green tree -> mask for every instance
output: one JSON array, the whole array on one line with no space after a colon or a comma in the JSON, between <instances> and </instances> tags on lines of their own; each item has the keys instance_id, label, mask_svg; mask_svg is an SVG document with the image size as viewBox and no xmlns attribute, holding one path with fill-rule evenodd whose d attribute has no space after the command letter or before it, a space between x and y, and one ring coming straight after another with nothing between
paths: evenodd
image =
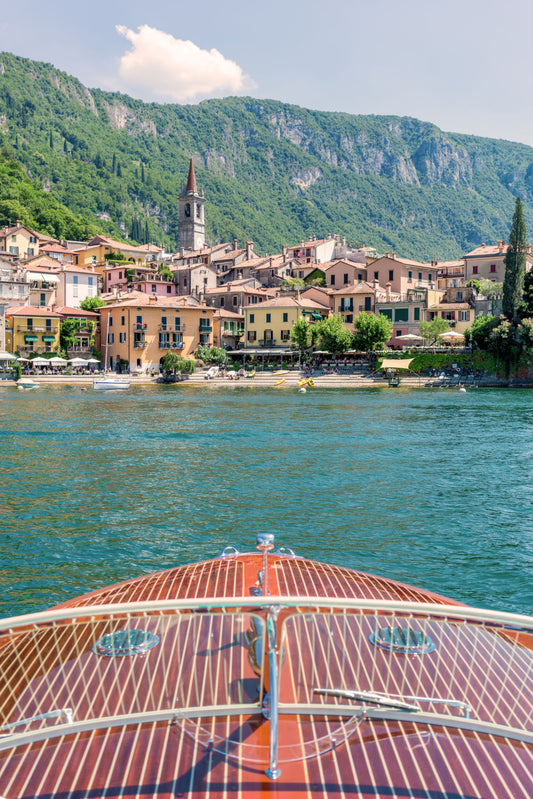
<instances>
[{"instance_id":1,"label":"green tree","mask_svg":"<svg viewBox=\"0 0 533 799\"><path fill-rule=\"evenodd\" d=\"M296 320L290 332L290 340L297 346L300 351L303 351L309 348L311 344L311 326L305 317L301 317Z\"/></svg>"},{"instance_id":2,"label":"green tree","mask_svg":"<svg viewBox=\"0 0 533 799\"><path fill-rule=\"evenodd\" d=\"M92 312L105 305L105 303L100 297L94 296L96 297L88 297L80 302L80 308L86 311Z\"/></svg>"},{"instance_id":3,"label":"green tree","mask_svg":"<svg viewBox=\"0 0 533 799\"><path fill-rule=\"evenodd\" d=\"M533 349L533 318L528 317L521 320L521 322L518 326L517 330L518 336L523 345L527 349Z\"/></svg>"},{"instance_id":4,"label":"green tree","mask_svg":"<svg viewBox=\"0 0 533 799\"><path fill-rule=\"evenodd\" d=\"M524 280L523 297L518 309L518 313L521 319L528 318L533 318L533 270L531 270L526 273Z\"/></svg>"},{"instance_id":5,"label":"green tree","mask_svg":"<svg viewBox=\"0 0 533 799\"><path fill-rule=\"evenodd\" d=\"M391 338L393 329L392 321L382 314L377 316L372 313L362 311L354 318L354 331L352 335L352 345L355 350L362 351L370 351L383 348L384 344Z\"/></svg>"},{"instance_id":6,"label":"green tree","mask_svg":"<svg viewBox=\"0 0 533 799\"><path fill-rule=\"evenodd\" d=\"M195 364L194 359L182 357L173 352L168 351L162 358L162 365L165 370L175 375L176 372L187 373L193 373L195 370Z\"/></svg>"},{"instance_id":7,"label":"green tree","mask_svg":"<svg viewBox=\"0 0 533 799\"><path fill-rule=\"evenodd\" d=\"M194 354L194 356L205 363L213 363L217 365L221 365L225 363L227 357L226 352L223 348L213 347L215 346L210 347L203 345L199 345Z\"/></svg>"},{"instance_id":8,"label":"green tree","mask_svg":"<svg viewBox=\"0 0 533 799\"><path fill-rule=\"evenodd\" d=\"M174 275L170 268L165 264L161 264L158 269L158 273L162 278L172 282Z\"/></svg>"},{"instance_id":9,"label":"green tree","mask_svg":"<svg viewBox=\"0 0 533 799\"><path fill-rule=\"evenodd\" d=\"M425 343L429 346L439 342L439 336L444 333L450 330L450 326L448 322L440 317L436 317L430 321L421 321L419 324L420 333L424 339Z\"/></svg>"},{"instance_id":10,"label":"green tree","mask_svg":"<svg viewBox=\"0 0 533 799\"><path fill-rule=\"evenodd\" d=\"M505 267L505 276L503 286L502 310L508 320L514 320L517 314L518 308L522 300L524 284L526 261L527 236L521 198L517 197L514 211L507 252L504 259Z\"/></svg>"},{"instance_id":11,"label":"green tree","mask_svg":"<svg viewBox=\"0 0 533 799\"><path fill-rule=\"evenodd\" d=\"M344 324L343 317L339 314L334 314L313 325L315 329L313 332L320 342L323 349L332 354L340 354L345 352L350 348L352 341L352 337L349 331Z\"/></svg>"},{"instance_id":12,"label":"green tree","mask_svg":"<svg viewBox=\"0 0 533 799\"><path fill-rule=\"evenodd\" d=\"M80 324L79 320L67 318L60 322L60 348L63 352L68 354L68 350L73 348L76 342Z\"/></svg>"},{"instance_id":13,"label":"green tree","mask_svg":"<svg viewBox=\"0 0 533 799\"><path fill-rule=\"evenodd\" d=\"M467 345L471 344L481 350L490 350L490 336L492 332L500 323L501 318L485 314L479 314L474 320L471 327L465 331L465 342Z\"/></svg>"}]
</instances>

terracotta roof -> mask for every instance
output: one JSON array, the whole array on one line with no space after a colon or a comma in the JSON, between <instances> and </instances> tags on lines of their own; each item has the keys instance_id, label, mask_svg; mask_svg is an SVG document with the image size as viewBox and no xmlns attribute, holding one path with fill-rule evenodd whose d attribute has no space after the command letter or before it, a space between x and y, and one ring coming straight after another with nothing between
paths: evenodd
<instances>
[{"instance_id":1,"label":"terracotta roof","mask_svg":"<svg viewBox=\"0 0 533 799\"><path fill-rule=\"evenodd\" d=\"M449 261L440 261L436 262L437 269L441 269L453 267L464 267L465 265L464 261L462 258L461 260Z\"/></svg>"},{"instance_id":2,"label":"terracotta roof","mask_svg":"<svg viewBox=\"0 0 533 799\"><path fill-rule=\"evenodd\" d=\"M241 314L221 308L221 309L218 308L214 310L214 316L219 317L239 319L244 319L244 314Z\"/></svg>"},{"instance_id":3,"label":"terracotta roof","mask_svg":"<svg viewBox=\"0 0 533 799\"><path fill-rule=\"evenodd\" d=\"M493 256L504 255L507 251L509 244L504 244L502 249L497 245L489 245L481 244L480 246L474 249L468 253L464 256L465 258L472 257L482 257L484 256L489 257Z\"/></svg>"},{"instance_id":4,"label":"terracotta roof","mask_svg":"<svg viewBox=\"0 0 533 799\"><path fill-rule=\"evenodd\" d=\"M86 249L96 246L108 246L114 249L123 249L135 252L141 252L145 254L144 245L140 246L117 241L104 236L96 236L88 242Z\"/></svg>"},{"instance_id":5,"label":"terracotta roof","mask_svg":"<svg viewBox=\"0 0 533 799\"><path fill-rule=\"evenodd\" d=\"M66 315L70 316L74 315L78 316L93 317L98 318L98 313L93 311L89 311L79 308L75 308L67 306L55 306L54 310L62 315Z\"/></svg>"},{"instance_id":6,"label":"terracotta roof","mask_svg":"<svg viewBox=\"0 0 533 799\"><path fill-rule=\"evenodd\" d=\"M331 291L332 296L341 295L364 294L374 293L375 289L374 285L367 281L363 281L349 286L344 286L343 288ZM377 290L385 293L386 290L377 285Z\"/></svg>"},{"instance_id":7,"label":"terracotta roof","mask_svg":"<svg viewBox=\"0 0 533 799\"><path fill-rule=\"evenodd\" d=\"M271 307L281 307L315 308L318 310L325 310L325 306L313 300L301 300L291 297L276 297L261 304L260 308ZM247 306L247 309L253 310L251 309L257 310L259 306Z\"/></svg>"},{"instance_id":8,"label":"terracotta roof","mask_svg":"<svg viewBox=\"0 0 533 799\"><path fill-rule=\"evenodd\" d=\"M52 267L57 268L58 262L54 259L47 255L40 255L25 261L25 268L29 270L35 267L39 267L39 272L43 268L48 266Z\"/></svg>"},{"instance_id":9,"label":"terracotta roof","mask_svg":"<svg viewBox=\"0 0 533 799\"><path fill-rule=\"evenodd\" d=\"M187 298L183 297L176 298L171 300L166 297L160 297L153 295L137 292L136 296L132 297L127 295L113 303L102 307L101 310L119 307L150 307L162 309L187 308L199 308L213 312L213 308L209 306L202 306L191 301Z\"/></svg>"},{"instance_id":10,"label":"terracotta roof","mask_svg":"<svg viewBox=\"0 0 533 799\"><path fill-rule=\"evenodd\" d=\"M436 304L428 306L428 310L436 311L459 310L464 310L472 308L468 303L464 302L458 302L454 303L449 301L448 303L444 303Z\"/></svg>"},{"instance_id":11,"label":"terracotta roof","mask_svg":"<svg viewBox=\"0 0 533 799\"><path fill-rule=\"evenodd\" d=\"M219 261L231 260L246 252L244 248L242 249L235 249L225 253L221 253L219 257L211 259L215 263Z\"/></svg>"},{"instance_id":12,"label":"terracotta roof","mask_svg":"<svg viewBox=\"0 0 533 799\"><path fill-rule=\"evenodd\" d=\"M66 248L59 244L53 243L45 244L41 245L41 250L48 252L56 252L66 254L73 254L73 251Z\"/></svg>"},{"instance_id":13,"label":"terracotta roof","mask_svg":"<svg viewBox=\"0 0 533 799\"><path fill-rule=\"evenodd\" d=\"M19 306L17 307L6 308L6 317L16 316L35 317L60 317L60 314L45 308L28 306Z\"/></svg>"}]
</instances>

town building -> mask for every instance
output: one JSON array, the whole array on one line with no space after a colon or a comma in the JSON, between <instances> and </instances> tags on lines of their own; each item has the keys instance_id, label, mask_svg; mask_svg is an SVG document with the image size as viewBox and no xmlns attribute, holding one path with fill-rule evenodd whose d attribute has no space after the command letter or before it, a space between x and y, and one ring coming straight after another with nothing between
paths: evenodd
<instances>
[{"instance_id":1,"label":"town building","mask_svg":"<svg viewBox=\"0 0 533 799\"><path fill-rule=\"evenodd\" d=\"M236 349L240 344L241 339L244 334L244 314L231 311L224 308L216 308L213 314L213 346L220 347L227 349Z\"/></svg>"},{"instance_id":2,"label":"town building","mask_svg":"<svg viewBox=\"0 0 533 799\"><path fill-rule=\"evenodd\" d=\"M276 296L276 291L272 289L265 289L256 278L243 278L218 287L207 289L205 296L206 302L213 307L222 309L231 310L236 313L243 313L244 308L252 305L256 305L268 301Z\"/></svg>"},{"instance_id":3,"label":"town building","mask_svg":"<svg viewBox=\"0 0 533 799\"><path fill-rule=\"evenodd\" d=\"M16 353L23 357L31 353L53 352L59 344L59 331L61 316L57 311L53 311L49 308L40 308L28 306L6 308L6 351Z\"/></svg>"},{"instance_id":4,"label":"town building","mask_svg":"<svg viewBox=\"0 0 533 799\"><path fill-rule=\"evenodd\" d=\"M214 266L203 263L199 263L173 267L172 268L178 296L193 296L200 300L205 298L208 292L216 287L217 283L217 271Z\"/></svg>"},{"instance_id":5,"label":"town building","mask_svg":"<svg viewBox=\"0 0 533 799\"><path fill-rule=\"evenodd\" d=\"M100 317L99 313L84 310L76 307L62 306L56 306L53 310L61 316L61 321L72 320L75 322L77 328L74 341L72 345L68 347L68 353L69 357L80 357L87 358L92 355L93 349L100 350Z\"/></svg>"},{"instance_id":6,"label":"town building","mask_svg":"<svg viewBox=\"0 0 533 799\"><path fill-rule=\"evenodd\" d=\"M334 256L335 248L338 243L337 238L333 236L322 239L317 239L315 235L307 241L303 241L298 245L288 248L288 259L298 259L302 263L314 263L318 264L330 262Z\"/></svg>"},{"instance_id":7,"label":"town building","mask_svg":"<svg viewBox=\"0 0 533 799\"><path fill-rule=\"evenodd\" d=\"M5 330L6 324L6 310L10 307L19 307L28 304L30 288L25 272L20 266L15 265L9 260L0 257L0 352L5 352L6 348Z\"/></svg>"},{"instance_id":8,"label":"town building","mask_svg":"<svg viewBox=\"0 0 533 799\"><path fill-rule=\"evenodd\" d=\"M496 283L503 282L505 277L505 264L504 260L507 252L508 246L503 240L498 240L496 245L487 245L483 243L478 247L469 252L464 256L465 268L465 273L464 277L466 283L472 280L486 279ZM529 271L533 266L533 255L531 251L531 245L527 245L526 258L526 271Z\"/></svg>"},{"instance_id":9,"label":"town building","mask_svg":"<svg viewBox=\"0 0 533 799\"><path fill-rule=\"evenodd\" d=\"M57 305L78 308L84 300L96 297L98 292L98 283L99 277L92 267L88 270L77 266L67 265L64 264L56 270L56 275L58 279L56 294L56 301Z\"/></svg>"},{"instance_id":10,"label":"town building","mask_svg":"<svg viewBox=\"0 0 533 799\"><path fill-rule=\"evenodd\" d=\"M170 350L184 356L191 356L200 344L211 346L213 339L213 309L199 303L193 298L159 299L158 297L135 292L134 296L128 298L128 294L114 302L99 309L101 314L102 356L107 359L106 365L110 369L127 365L132 370L159 369L163 357Z\"/></svg>"},{"instance_id":11,"label":"town building","mask_svg":"<svg viewBox=\"0 0 533 799\"><path fill-rule=\"evenodd\" d=\"M293 326L297 320L303 318L312 323L319 321L329 315L329 309L312 300L303 300L286 296L280 296L267 301L260 305L248 306L244 309L245 321L245 348L259 347L280 348L288 348L290 344L290 334Z\"/></svg>"},{"instance_id":12,"label":"town building","mask_svg":"<svg viewBox=\"0 0 533 799\"><path fill-rule=\"evenodd\" d=\"M24 225L18 223L13 226L6 226L0 229L0 250L4 251L21 260L23 260L39 254L40 239L38 234Z\"/></svg>"}]
</instances>

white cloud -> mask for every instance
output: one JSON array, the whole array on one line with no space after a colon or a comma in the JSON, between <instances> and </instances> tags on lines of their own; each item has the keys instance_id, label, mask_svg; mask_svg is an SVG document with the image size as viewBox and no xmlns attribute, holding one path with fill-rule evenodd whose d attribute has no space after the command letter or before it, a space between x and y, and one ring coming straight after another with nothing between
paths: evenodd
<instances>
[{"instance_id":1,"label":"white cloud","mask_svg":"<svg viewBox=\"0 0 533 799\"><path fill-rule=\"evenodd\" d=\"M125 86L124 90L133 90L145 100L165 100L178 103L191 102L209 97L241 93L253 86L253 82L234 61L227 59L217 49L203 50L190 41L176 39L172 35L146 25L140 26L137 32L118 24L115 29L132 43L132 49L123 55L120 60L119 74Z\"/></svg>"}]
</instances>

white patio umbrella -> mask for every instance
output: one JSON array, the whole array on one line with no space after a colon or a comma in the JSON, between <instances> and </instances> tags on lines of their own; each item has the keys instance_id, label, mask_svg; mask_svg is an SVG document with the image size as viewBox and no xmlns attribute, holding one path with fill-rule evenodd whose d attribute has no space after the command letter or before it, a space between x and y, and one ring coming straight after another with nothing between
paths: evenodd
<instances>
[{"instance_id":1,"label":"white patio umbrella","mask_svg":"<svg viewBox=\"0 0 533 799\"><path fill-rule=\"evenodd\" d=\"M398 341L399 340L413 341L416 340L423 340L422 336L410 333L407 334L404 334L396 337Z\"/></svg>"},{"instance_id":2,"label":"white patio umbrella","mask_svg":"<svg viewBox=\"0 0 533 799\"><path fill-rule=\"evenodd\" d=\"M17 358L17 361L22 362L29 362L30 360L31 359L27 358L21 356Z\"/></svg>"},{"instance_id":3,"label":"white patio umbrella","mask_svg":"<svg viewBox=\"0 0 533 799\"><path fill-rule=\"evenodd\" d=\"M39 356L32 360L31 361L32 365L39 366L43 366L48 365L50 364L50 360Z\"/></svg>"},{"instance_id":4,"label":"white patio umbrella","mask_svg":"<svg viewBox=\"0 0 533 799\"><path fill-rule=\"evenodd\" d=\"M447 331L447 332L439 334L439 337L446 340L459 339L464 339L464 335L455 331Z\"/></svg>"},{"instance_id":5,"label":"white patio umbrella","mask_svg":"<svg viewBox=\"0 0 533 799\"><path fill-rule=\"evenodd\" d=\"M58 356L55 356L51 358L49 362L55 366L67 364L67 360L63 358Z\"/></svg>"},{"instance_id":6,"label":"white patio umbrella","mask_svg":"<svg viewBox=\"0 0 533 799\"><path fill-rule=\"evenodd\" d=\"M87 363L92 364L96 364L100 363L100 360L93 358L89 358L87 361Z\"/></svg>"},{"instance_id":7,"label":"white patio umbrella","mask_svg":"<svg viewBox=\"0 0 533 799\"><path fill-rule=\"evenodd\" d=\"M73 366L84 366L89 362L82 358L76 357L68 360L69 363Z\"/></svg>"},{"instance_id":8,"label":"white patio umbrella","mask_svg":"<svg viewBox=\"0 0 533 799\"><path fill-rule=\"evenodd\" d=\"M16 360L16 356L13 355L5 351L0 351L0 361L9 361Z\"/></svg>"}]
</instances>

